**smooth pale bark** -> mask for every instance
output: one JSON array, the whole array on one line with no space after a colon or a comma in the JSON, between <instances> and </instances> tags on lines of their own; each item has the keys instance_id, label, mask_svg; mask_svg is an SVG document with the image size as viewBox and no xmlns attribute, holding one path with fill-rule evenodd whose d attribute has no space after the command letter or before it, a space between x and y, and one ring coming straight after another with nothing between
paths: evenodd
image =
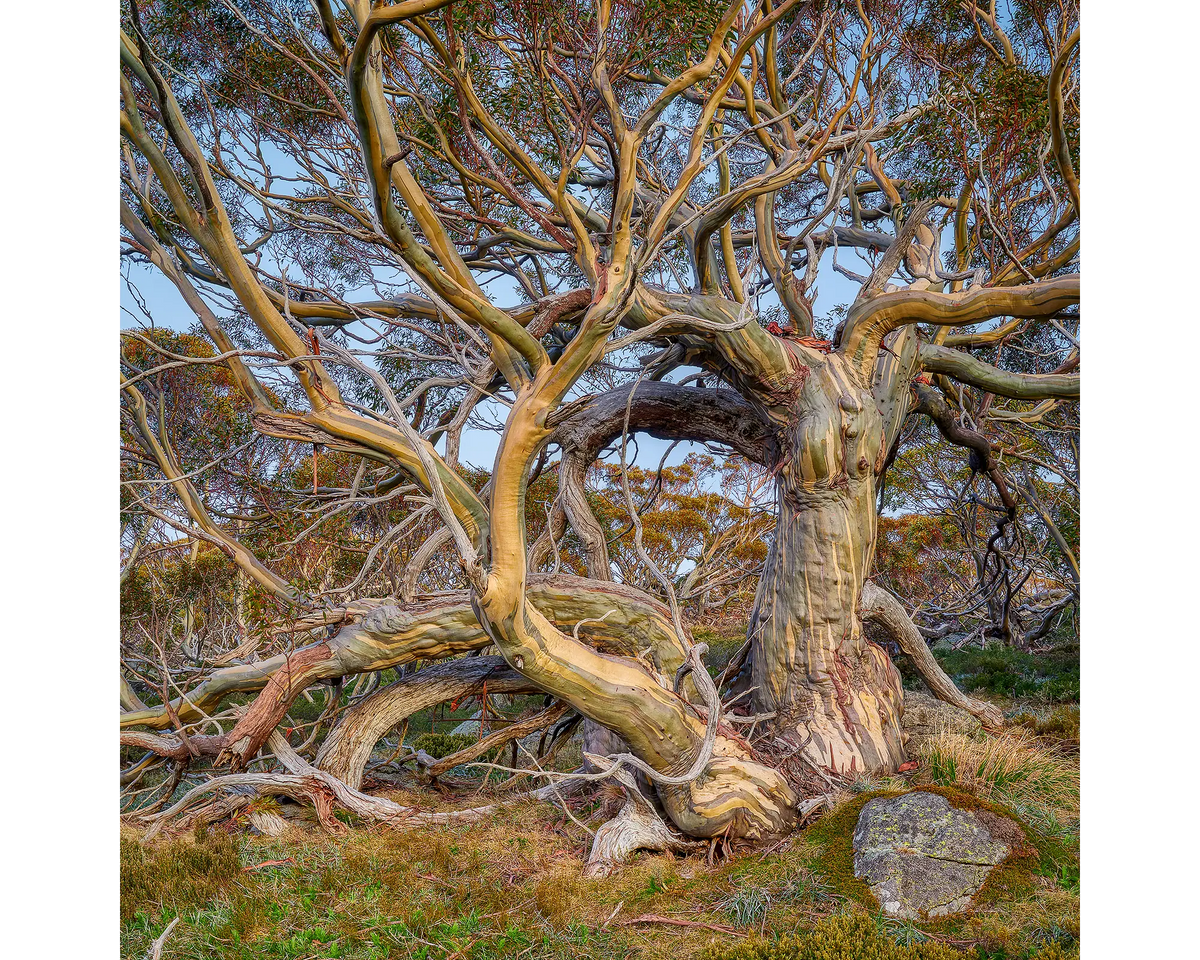
<instances>
[{"instance_id":1,"label":"smooth pale bark","mask_svg":"<svg viewBox=\"0 0 1200 960\"><path fill-rule=\"evenodd\" d=\"M953 377L956 381L1016 399L1079 398L1081 386L1080 375L1064 373L1024 374L1002 370L984 362L968 353L935 344L921 344L920 359L925 370Z\"/></svg>"},{"instance_id":2,"label":"smooth pale bark","mask_svg":"<svg viewBox=\"0 0 1200 960\"><path fill-rule=\"evenodd\" d=\"M537 692L537 688L513 670L500 657L479 657L452 661L430 667L404 677L377 691L345 711L323 742L315 760L316 767L329 773L356 789L360 787L364 768L376 744L390 730L418 711L482 691L485 682L488 692L508 694Z\"/></svg>"},{"instance_id":3,"label":"smooth pale bark","mask_svg":"<svg viewBox=\"0 0 1200 960\"><path fill-rule=\"evenodd\" d=\"M885 425L873 397L839 356L833 355L801 368L784 433L784 458L778 468L778 517L775 535L750 627L751 646L749 679L756 711L777 714L771 722L779 738L796 749L811 765L843 775L895 770L904 760L900 726L902 695L899 675L883 650L865 639L859 612L863 583L872 563L876 531L876 480L887 455Z\"/></svg>"},{"instance_id":4,"label":"smooth pale bark","mask_svg":"<svg viewBox=\"0 0 1200 960\"><path fill-rule=\"evenodd\" d=\"M542 689L571 705L581 714L606 726L628 743L633 754L664 775L679 776L690 770L698 756L707 724L699 710L672 689L670 680L637 659L609 656L573 642L534 607L520 603L512 613L498 616L498 606L489 613L480 601L481 620L508 662ZM782 833L792 826L797 798L780 772L758 761L734 731L723 729L700 776L684 785L657 785L658 793L671 820L688 835L703 837L721 835L757 839Z\"/></svg>"},{"instance_id":5,"label":"smooth pale bark","mask_svg":"<svg viewBox=\"0 0 1200 960\"><path fill-rule=\"evenodd\" d=\"M172 701L172 709L183 723L199 721L231 693L261 690L292 663L284 689L294 698L307 684L392 667L420 660L439 660L482 649L493 642L483 631L464 591L400 607L385 605L358 612L362 621L344 626L334 638L253 664L241 664L218 670L185 696ZM529 586L530 601L567 630L579 629L579 637L613 653L636 656L649 649L653 667L670 677L685 658L664 605L640 591L617 584L561 575L532 577ZM121 729L136 726L165 730L173 725L167 710L160 706L121 714ZM296 670L296 656L315 650L321 657Z\"/></svg>"},{"instance_id":6,"label":"smooth pale bark","mask_svg":"<svg viewBox=\"0 0 1200 960\"><path fill-rule=\"evenodd\" d=\"M659 784L659 795L672 821L691 836L725 835L755 839L783 832L792 826L797 797L780 772L757 761L732 730L718 734L710 754L705 754L707 717L672 688L671 682L635 658L604 656L561 630L527 600L528 573L524 498L527 473L552 433L546 418L574 378L568 359L572 346L581 352L576 360L582 370L592 364L606 337L615 325L613 316L605 316L586 334L588 320L555 368L536 378L531 389L516 398L494 464L490 510L491 561L484 588L474 601L480 621L508 663L547 692L621 736L638 759L665 777L689 776L686 785ZM614 263L608 301L626 280L617 275L619 263ZM691 771L702 764L699 777Z\"/></svg>"}]
</instances>

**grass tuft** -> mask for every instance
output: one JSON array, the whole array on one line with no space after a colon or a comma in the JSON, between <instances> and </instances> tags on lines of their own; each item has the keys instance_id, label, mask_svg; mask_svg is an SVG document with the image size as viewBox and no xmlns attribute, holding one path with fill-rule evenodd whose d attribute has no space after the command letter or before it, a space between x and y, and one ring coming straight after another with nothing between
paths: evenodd
<instances>
[{"instance_id":1,"label":"grass tuft","mask_svg":"<svg viewBox=\"0 0 1200 960\"><path fill-rule=\"evenodd\" d=\"M758 925L766 915L772 904L772 896L768 890L755 886L746 886L738 889L730 896L721 901L720 905L726 915L734 925L741 926Z\"/></svg>"},{"instance_id":2,"label":"grass tuft","mask_svg":"<svg viewBox=\"0 0 1200 960\"><path fill-rule=\"evenodd\" d=\"M1027 810L1038 806L1056 818L1077 817L1080 782L1077 766L1039 743L1036 737L1027 731L1019 729L997 736L974 736L946 731L929 738L919 747L923 778L936 785L960 787L985 800L992 799Z\"/></svg>"}]
</instances>

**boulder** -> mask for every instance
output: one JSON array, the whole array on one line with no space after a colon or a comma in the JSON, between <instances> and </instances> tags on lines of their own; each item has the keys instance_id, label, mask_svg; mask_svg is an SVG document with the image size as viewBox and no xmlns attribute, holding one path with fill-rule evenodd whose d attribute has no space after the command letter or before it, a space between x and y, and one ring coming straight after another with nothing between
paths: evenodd
<instances>
[{"instance_id":1,"label":"boulder","mask_svg":"<svg viewBox=\"0 0 1200 960\"><path fill-rule=\"evenodd\" d=\"M479 736L482 711L476 710L470 719L464 720L457 725L450 731L451 735L462 734L468 734L474 736Z\"/></svg>"},{"instance_id":2,"label":"boulder","mask_svg":"<svg viewBox=\"0 0 1200 960\"><path fill-rule=\"evenodd\" d=\"M1016 827L994 816L955 808L941 795L918 791L891 798L875 798L863 806L853 837L854 875L866 881L887 915L907 919L941 916L965 910L992 870L1013 850L1007 840L1019 836Z\"/></svg>"}]
</instances>

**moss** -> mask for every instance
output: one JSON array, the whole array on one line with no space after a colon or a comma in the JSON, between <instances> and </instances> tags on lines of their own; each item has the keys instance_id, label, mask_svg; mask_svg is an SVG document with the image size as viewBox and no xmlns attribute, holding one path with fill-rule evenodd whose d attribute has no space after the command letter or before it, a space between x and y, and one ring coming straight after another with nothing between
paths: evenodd
<instances>
[{"instance_id":1,"label":"moss","mask_svg":"<svg viewBox=\"0 0 1200 960\"><path fill-rule=\"evenodd\" d=\"M816 822L806 833L806 838L821 845L823 849L812 866L826 881L836 894L846 897L872 910L879 909L867 883L853 874L853 833L863 806L871 799L901 795L901 791L874 791L860 794Z\"/></svg>"},{"instance_id":2,"label":"moss","mask_svg":"<svg viewBox=\"0 0 1200 960\"><path fill-rule=\"evenodd\" d=\"M812 931L805 935L788 935L773 941L755 939L734 946L710 949L701 956L703 960L962 960L964 954L949 946L929 940L910 944L900 944L881 933L879 926L869 917L861 914L839 914L820 920Z\"/></svg>"},{"instance_id":3,"label":"moss","mask_svg":"<svg viewBox=\"0 0 1200 960\"><path fill-rule=\"evenodd\" d=\"M1060 943L1051 943L1031 956L1037 960L1077 960L1080 955L1079 945L1075 944L1069 948L1064 948Z\"/></svg>"},{"instance_id":4,"label":"moss","mask_svg":"<svg viewBox=\"0 0 1200 960\"><path fill-rule=\"evenodd\" d=\"M1071 881L1072 871L1076 883L1078 878L1078 862L1070 848L1057 837L1043 835L1025 823L1021 817L1004 805L979 798L971 794L951 788L930 785L919 788L943 796L956 808L987 813L1015 824L1020 831L1024 844L1005 837L1014 851L992 871L973 900L973 905L977 908L1015 899L1028 893L1035 885L1034 876L1042 876Z\"/></svg>"}]
</instances>

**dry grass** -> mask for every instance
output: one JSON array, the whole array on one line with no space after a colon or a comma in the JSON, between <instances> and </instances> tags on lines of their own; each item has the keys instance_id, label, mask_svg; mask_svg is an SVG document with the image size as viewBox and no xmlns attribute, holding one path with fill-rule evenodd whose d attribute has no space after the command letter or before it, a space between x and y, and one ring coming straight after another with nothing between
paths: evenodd
<instances>
[{"instance_id":1,"label":"dry grass","mask_svg":"<svg viewBox=\"0 0 1200 960\"><path fill-rule=\"evenodd\" d=\"M948 928L895 928L842 895L813 830L796 836L771 853L747 850L716 869L707 866L703 852L685 857L648 854L606 881L586 880L580 875L591 837L551 805L526 803L481 822L406 832L354 825L344 836L326 836L313 821L293 821L284 835L273 839L212 830L204 837L143 844L130 832L122 842L122 956L139 958L174 917L182 918L168 939L167 957L244 960L252 957L459 960L621 958L625 960L688 960L714 945L753 944L763 958L786 936L806 938L823 918L849 911L872 919L888 941L905 944L928 934L933 942L976 943L987 960L1026 958L1048 944L1072 945L1078 938L1078 878L1050 870L1015 901L993 903ZM1068 848L1077 844L1078 758L1021 728L994 739L977 735L977 726L934 707L913 715L925 728L909 749L922 761L916 777L864 779L848 797L877 789L905 789L923 781L955 786L1009 806L1042 833L1057 834ZM421 809L447 809L480 802L465 779L452 797L393 785L380 792ZM702 928L629 921L644 914L735 927L746 939ZM576 813L595 827L607 814L600 795ZM243 872L243 868L278 860L284 863Z\"/></svg>"},{"instance_id":2,"label":"dry grass","mask_svg":"<svg viewBox=\"0 0 1200 960\"><path fill-rule=\"evenodd\" d=\"M490 960L503 957L596 958L635 956L649 960L679 960L696 952L714 936L711 930L622 923L643 913L729 923L719 902L738 889L725 879L731 867L708 871L702 853L690 857L646 856L608 880L586 880L581 874L589 836L548 805L528 803L484 822L404 832L359 827L340 838L293 826L275 840L210 831L205 837L142 845L131 834L124 837L122 873L122 955L138 958L175 915L183 918L170 937L171 956L200 958L313 957ZM266 861L285 862L242 872Z\"/></svg>"},{"instance_id":3,"label":"dry grass","mask_svg":"<svg viewBox=\"0 0 1200 960\"><path fill-rule=\"evenodd\" d=\"M760 945L813 930L822 918L847 911L884 922L845 898L825 869L819 842L802 833L770 853L748 850L714 869L707 866L703 852L685 857L648 854L607 880L586 880L580 873L590 837L551 806L529 803L482 822L406 832L357 827L338 837L293 824L283 836L271 839L211 830L200 838L142 844L130 833L122 844L122 956L139 958L175 915L182 919L170 936L167 955L178 958L248 960L252 957L465 960L560 958L564 960L687 960L717 943L733 946L740 938L703 928L630 921L645 914L733 927ZM984 957L1026 958L1039 944L1078 937L1078 895L1051 877L1016 903L994 904L952 930L929 931L931 937L981 943ZM917 925L894 930L884 924L880 931L896 942L926 935Z\"/></svg>"},{"instance_id":4,"label":"dry grass","mask_svg":"<svg viewBox=\"0 0 1200 960\"><path fill-rule=\"evenodd\" d=\"M919 748L923 774L932 783L963 788L984 799L994 800L1016 808L1041 808L1060 819L1078 817L1080 782L1077 764L1044 745L1031 732L1018 728L997 736L971 735L958 732L944 731L929 738Z\"/></svg>"}]
</instances>

